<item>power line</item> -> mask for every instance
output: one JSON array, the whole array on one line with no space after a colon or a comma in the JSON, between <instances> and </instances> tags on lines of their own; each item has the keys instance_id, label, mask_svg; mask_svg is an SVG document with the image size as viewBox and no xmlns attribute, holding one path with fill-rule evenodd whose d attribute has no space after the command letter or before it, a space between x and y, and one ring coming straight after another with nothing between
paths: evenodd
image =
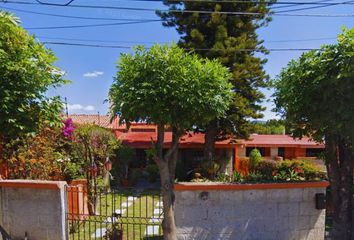
<instances>
[{"instance_id":1,"label":"power line","mask_svg":"<svg viewBox=\"0 0 354 240\"><path fill-rule=\"evenodd\" d=\"M109 43L120 43L139 44L154 44L156 43L167 44L170 42L158 42L140 41L117 41L111 40L93 39L87 39L71 38L53 37L40 36L36 36L36 38L41 39L58 40L71 41L90 42Z\"/></svg>"},{"instance_id":2,"label":"power line","mask_svg":"<svg viewBox=\"0 0 354 240\"><path fill-rule=\"evenodd\" d=\"M306 4L302 4L298 3L300 4L292 4L280 6L272 6L271 8L272 10L275 9L285 8L294 7L301 5L305 5ZM334 0L322 0L313 2L314 3L321 3L333 1Z\"/></svg>"},{"instance_id":3,"label":"power line","mask_svg":"<svg viewBox=\"0 0 354 240\"><path fill-rule=\"evenodd\" d=\"M277 5L328 5L322 2L331 1L333 0L318 1L310 2L312 1L306 2L302 2L284 1L280 2L270 1L251 1L243 0L245 1L237 0L168 0L167 2L171 4L186 3L192 2L193 3L219 3L217 4L224 3L228 3L249 4L256 4ZM165 1L161 0L116 0L117 3L118 1L125 2L159 2L163 3ZM72 2L76 0L72 0L69 4L62 4L40 3L40 1L38 0L34 0L37 2L44 5L48 5L67 6ZM346 2L336 2L331 4L334 4L332 5L345 4L349 4Z\"/></svg>"},{"instance_id":4,"label":"power line","mask_svg":"<svg viewBox=\"0 0 354 240\"><path fill-rule=\"evenodd\" d=\"M189 10L184 10L154 9L148 8L126 7L109 6L97 5L69 5L65 7L69 7L79 8L104 9L124 10L137 11L145 11L156 12L156 11L176 13L191 13L212 14L216 12L212 11ZM305 17L305 16L312 17L354 17L354 14L287 14L274 12L272 13L268 13L246 12L234 12L220 11L217 13L221 14L236 15L266 15L289 16L298 16ZM39 3L36 3L16 1L8 1L3 3L24 4L28 4L32 5L35 4L35 5ZM59 6L53 5L54 7L58 7Z\"/></svg>"},{"instance_id":5,"label":"power line","mask_svg":"<svg viewBox=\"0 0 354 240\"><path fill-rule=\"evenodd\" d=\"M55 17L68 18L76 19L91 20L99 20L118 21L146 21L157 20L155 19L139 19L115 18L108 18L92 17L88 17L78 16L68 15L56 14L40 12L24 10L15 8L3 7L1 7L2 9L20 12L32 14L47 16Z\"/></svg>"},{"instance_id":6,"label":"power line","mask_svg":"<svg viewBox=\"0 0 354 240\"><path fill-rule=\"evenodd\" d=\"M110 40L94 39L90 39L70 38L55 37L39 36L35 36L39 39L59 40L70 41L90 42L107 43L119 43L138 44L153 44L158 43L163 44L167 44L170 42L166 42L140 41L118 41ZM289 39L277 40L263 41L266 43L273 43L292 42L300 42L313 41L332 40L336 39L336 37L328 37L324 38L317 38L297 39Z\"/></svg>"},{"instance_id":7,"label":"power line","mask_svg":"<svg viewBox=\"0 0 354 240\"><path fill-rule=\"evenodd\" d=\"M265 43L273 43L290 42L299 42L314 41L329 40L333 40L337 38L335 37L330 37L326 38L317 38L301 39L295 39L283 40L279 40L265 41Z\"/></svg>"},{"instance_id":8,"label":"power line","mask_svg":"<svg viewBox=\"0 0 354 240\"><path fill-rule=\"evenodd\" d=\"M128 46L110 45L90 44L75 43L59 42L42 42L43 44L52 45L76 46L83 47L87 47L106 48L127 49L131 49L133 48ZM319 50L321 49L313 48L270 48L272 49L267 49L267 51L306 51L315 50ZM236 49L232 51L239 52L262 52L265 50L263 49L259 49L255 48L257 49ZM202 48L196 49L188 49L186 50L197 51L225 51L225 49L218 49ZM145 48L149 50L149 47Z\"/></svg>"},{"instance_id":9,"label":"power line","mask_svg":"<svg viewBox=\"0 0 354 240\"><path fill-rule=\"evenodd\" d=\"M335 5L345 4L343 3L348 4L352 4L354 1L346 1L348 2L340 3L328 3L324 5L320 6L307 7L303 8L291 9L289 10L277 11L277 13L294 12L295 11L315 9L326 7L337 6Z\"/></svg>"},{"instance_id":10,"label":"power line","mask_svg":"<svg viewBox=\"0 0 354 240\"><path fill-rule=\"evenodd\" d=\"M70 0L66 3L62 4L51 3L47 3L39 0L34 0L40 4L54 6L67 6L69 5L74 1L76 0Z\"/></svg>"},{"instance_id":11,"label":"power line","mask_svg":"<svg viewBox=\"0 0 354 240\"><path fill-rule=\"evenodd\" d=\"M96 27L116 26L123 25L137 24L146 23L156 22L160 22L163 20L150 20L148 21L138 21L114 23L97 24L79 25L60 26L38 27L29 27L25 29L30 30L45 30L62 29L83 28Z\"/></svg>"},{"instance_id":12,"label":"power line","mask_svg":"<svg viewBox=\"0 0 354 240\"><path fill-rule=\"evenodd\" d=\"M274 16L279 16L290 17L288 16L297 17L354 17L354 14L299 14L279 13L275 12L267 13L245 12L230 12L220 11L217 13L221 14L234 15L252 15L256 16L258 15L269 16L276 15ZM65 7L69 7L92 8L94 9L101 8L108 9L123 10L146 11L152 11L156 12L157 10L156 9L146 8L119 7L111 6L105 6L83 5L69 5ZM212 14L217 12L211 11L188 10L159 10L163 12L186 13L191 13ZM17 2L14 1L10 2L2 2L4 3L27 4L37 4L35 3L23 2L15 1ZM65 28L70 28L66 26L62 26L64 27L40 27L36 29L44 29ZM56 7L58 6L56 5L52 5ZM141 23L143 22L138 22Z\"/></svg>"}]
</instances>

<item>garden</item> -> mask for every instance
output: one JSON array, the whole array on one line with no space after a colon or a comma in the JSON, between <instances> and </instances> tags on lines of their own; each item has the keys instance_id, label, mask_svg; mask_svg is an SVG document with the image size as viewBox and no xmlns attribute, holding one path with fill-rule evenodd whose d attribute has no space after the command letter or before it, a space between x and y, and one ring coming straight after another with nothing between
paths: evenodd
<instances>
[{"instance_id":1,"label":"garden","mask_svg":"<svg viewBox=\"0 0 354 240\"><path fill-rule=\"evenodd\" d=\"M299 159L293 160L275 160L263 159L260 152L256 147L251 152L249 157L243 157L239 159L239 169L230 175L219 170L221 170L222 161L218 160L214 161L205 161L201 166L201 168L197 169L191 182L209 182L207 181L215 182L238 183L260 183L283 182L319 181L327 180L327 173L318 166L309 160L305 159L303 160Z\"/></svg>"}]
</instances>

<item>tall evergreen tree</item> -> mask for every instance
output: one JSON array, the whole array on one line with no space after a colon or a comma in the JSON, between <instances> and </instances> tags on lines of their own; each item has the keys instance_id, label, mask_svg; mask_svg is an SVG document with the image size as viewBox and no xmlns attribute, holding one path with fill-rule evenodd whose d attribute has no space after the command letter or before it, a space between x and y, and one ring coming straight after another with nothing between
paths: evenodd
<instances>
[{"instance_id":1,"label":"tall evergreen tree","mask_svg":"<svg viewBox=\"0 0 354 240\"><path fill-rule=\"evenodd\" d=\"M256 30L265 25L272 19L265 14L269 13L269 3L263 0L257 1L234 2L230 1L179 1L171 0L163 3L168 6L170 11L166 12L161 11L157 13L164 21L163 25L167 27L176 27L176 29L181 36L179 45L187 50L194 50L197 54L210 59L218 58L224 66L228 67L232 73L231 83L235 92L234 99L225 117L216 119L206 126L203 126L206 132L205 139L205 158L209 160L213 159L215 155L214 145L216 140L232 134L239 137L247 137L249 128L248 118L259 118L263 116L261 111L264 110L260 103L264 96L258 88L267 86L268 77L263 68L266 60L255 53L267 54L267 51L258 38ZM248 12L261 13L258 15L251 14L247 15L236 14L237 12ZM226 12L234 12L235 14L225 13Z\"/></svg>"}]
</instances>

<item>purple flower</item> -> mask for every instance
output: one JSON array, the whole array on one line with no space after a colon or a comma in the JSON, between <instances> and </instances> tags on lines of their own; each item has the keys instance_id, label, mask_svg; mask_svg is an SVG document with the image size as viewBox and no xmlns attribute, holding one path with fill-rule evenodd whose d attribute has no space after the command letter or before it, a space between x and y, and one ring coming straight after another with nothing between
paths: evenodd
<instances>
[{"instance_id":1,"label":"purple flower","mask_svg":"<svg viewBox=\"0 0 354 240\"><path fill-rule=\"evenodd\" d=\"M74 124L71 118L69 118L63 121L64 125L63 129L62 127L62 132L64 136L70 139L72 138L73 133L75 129Z\"/></svg>"}]
</instances>

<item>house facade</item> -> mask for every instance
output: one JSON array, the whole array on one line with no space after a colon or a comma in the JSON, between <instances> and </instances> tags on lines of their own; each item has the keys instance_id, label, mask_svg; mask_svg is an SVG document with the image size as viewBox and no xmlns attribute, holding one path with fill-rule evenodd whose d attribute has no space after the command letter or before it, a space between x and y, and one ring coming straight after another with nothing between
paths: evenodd
<instances>
[{"instance_id":1,"label":"house facade","mask_svg":"<svg viewBox=\"0 0 354 240\"><path fill-rule=\"evenodd\" d=\"M274 159L281 156L284 159L316 159L319 153L324 149L324 145L313 141L307 137L300 139L295 139L288 135L265 135L251 134L249 139L227 139L215 142L216 156L217 159L223 159L224 164L223 169L226 172L232 173L232 171L239 169L239 163L241 158L248 157L251 150L257 148L265 159ZM90 123L111 129L115 135L124 144L136 150L136 157L134 167L142 166L143 168L147 163L147 159L146 150L152 148L152 144L156 141L157 135L157 129L156 125L143 123L131 123L129 130L124 124L119 126L119 121L117 117L110 122L110 116L86 115L69 115L75 123ZM179 162L185 167L184 171L188 171L201 165L203 158L204 134L189 132L180 138ZM170 147L172 140L172 132L166 131L165 135L164 148L167 149Z\"/></svg>"}]
</instances>

